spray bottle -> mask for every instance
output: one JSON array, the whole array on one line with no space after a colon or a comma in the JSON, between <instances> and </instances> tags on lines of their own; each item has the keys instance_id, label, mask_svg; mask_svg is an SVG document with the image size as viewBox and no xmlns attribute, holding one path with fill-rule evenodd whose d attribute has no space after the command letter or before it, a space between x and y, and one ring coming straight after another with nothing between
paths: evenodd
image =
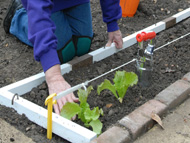
<instances>
[{"instance_id":1,"label":"spray bottle","mask_svg":"<svg viewBox=\"0 0 190 143\"><path fill-rule=\"evenodd\" d=\"M151 82L151 76L153 69L153 54L154 50L155 42L156 33L153 31L149 31L147 32L142 32L138 34L137 34L136 38L138 42L138 47L139 47L137 55L136 66L136 72L138 76L139 80L139 85L143 87L147 87L150 86ZM144 48L144 43L148 43L145 49Z\"/></svg>"}]
</instances>

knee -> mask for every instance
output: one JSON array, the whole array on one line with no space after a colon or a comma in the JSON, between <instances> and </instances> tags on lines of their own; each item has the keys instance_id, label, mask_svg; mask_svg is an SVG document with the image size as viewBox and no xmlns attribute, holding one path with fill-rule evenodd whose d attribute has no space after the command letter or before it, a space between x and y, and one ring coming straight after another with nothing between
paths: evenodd
<instances>
[{"instance_id":1,"label":"knee","mask_svg":"<svg viewBox=\"0 0 190 143\"><path fill-rule=\"evenodd\" d=\"M60 60L61 64L65 63L71 60L76 56L81 56L89 52L90 50L91 45L92 41L92 38L87 36L73 36L72 39L67 42L64 47L58 50L57 49L58 56Z\"/></svg>"},{"instance_id":2,"label":"knee","mask_svg":"<svg viewBox=\"0 0 190 143\"><path fill-rule=\"evenodd\" d=\"M91 45L92 41L92 37L86 36L73 36L73 40L75 47L76 51L76 55L79 56L81 56L89 52L90 50Z\"/></svg>"}]
</instances>

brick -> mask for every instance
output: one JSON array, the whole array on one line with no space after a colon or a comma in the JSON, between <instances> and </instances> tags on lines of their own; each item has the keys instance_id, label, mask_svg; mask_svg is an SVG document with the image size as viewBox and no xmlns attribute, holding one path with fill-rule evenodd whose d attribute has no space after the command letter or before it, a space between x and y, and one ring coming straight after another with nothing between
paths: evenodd
<instances>
[{"instance_id":1,"label":"brick","mask_svg":"<svg viewBox=\"0 0 190 143\"><path fill-rule=\"evenodd\" d=\"M93 63L92 59L94 58L90 55L88 54L86 54L80 57L75 57L72 61L68 62L68 63L72 65L72 70L75 70L79 68L87 66Z\"/></svg>"},{"instance_id":2,"label":"brick","mask_svg":"<svg viewBox=\"0 0 190 143\"><path fill-rule=\"evenodd\" d=\"M174 17L170 17L162 21L165 22L166 22L166 29L167 29L175 25L176 23L176 18Z\"/></svg>"},{"instance_id":3,"label":"brick","mask_svg":"<svg viewBox=\"0 0 190 143\"><path fill-rule=\"evenodd\" d=\"M121 127L114 126L110 128L99 136L99 137L89 143L130 143L131 141L129 132L126 130L121 128Z\"/></svg>"},{"instance_id":4,"label":"brick","mask_svg":"<svg viewBox=\"0 0 190 143\"><path fill-rule=\"evenodd\" d=\"M182 79L183 80L190 82L190 72L185 75L184 76Z\"/></svg>"},{"instance_id":5,"label":"brick","mask_svg":"<svg viewBox=\"0 0 190 143\"><path fill-rule=\"evenodd\" d=\"M151 113L153 112L161 116L162 115L166 112L167 106L160 102L155 100L150 100L138 108L128 115L123 118L119 121L119 124L125 127L129 130L132 135L132 139L135 139L144 133L151 128L152 128L155 122L151 119Z\"/></svg>"},{"instance_id":6,"label":"brick","mask_svg":"<svg viewBox=\"0 0 190 143\"><path fill-rule=\"evenodd\" d=\"M165 104L168 108L169 109L171 109L181 104L184 100L188 98L190 96L188 95L190 92L190 84L187 82L183 80L179 80L177 81L168 87L157 95L156 95L155 99Z\"/></svg>"},{"instance_id":7,"label":"brick","mask_svg":"<svg viewBox=\"0 0 190 143\"><path fill-rule=\"evenodd\" d=\"M153 99L154 100L150 100L135 110L139 110L140 113L145 116L149 118L151 118L151 113L153 112L160 116L161 116L166 112L167 108L168 107L164 104L158 101Z\"/></svg>"}]
</instances>

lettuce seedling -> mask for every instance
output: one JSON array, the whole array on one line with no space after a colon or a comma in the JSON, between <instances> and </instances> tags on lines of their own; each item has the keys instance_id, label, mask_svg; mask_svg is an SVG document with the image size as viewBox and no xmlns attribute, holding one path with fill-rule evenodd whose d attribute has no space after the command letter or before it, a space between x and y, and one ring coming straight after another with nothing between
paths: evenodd
<instances>
[{"instance_id":1,"label":"lettuce seedling","mask_svg":"<svg viewBox=\"0 0 190 143\"><path fill-rule=\"evenodd\" d=\"M76 115L78 115L78 118L83 122L86 127L92 127L93 131L99 135L101 132L103 126L100 120L99 119L100 115L103 115L103 110L98 107L95 107L95 108L91 110L89 104L87 102L88 95L92 92L90 91L94 89L93 88L92 86L89 86L87 90L79 89L78 91L78 95L80 103L81 104L79 104L72 102L68 102L62 107L60 115L70 120L72 120L70 119Z\"/></svg>"},{"instance_id":2,"label":"lettuce seedling","mask_svg":"<svg viewBox=\"0 0 190 143\"><path fill-rule=\"evenodd\" d=\"M132 87L133 85L137 84L138 80L138 76L133 72L119 71L117 71L113 80L114 84L112 84L109 80L105 79L104 82L103 82L99 85L97 89L98 95L100 95L100 92L105 89L106 89L110 90L119 101L121 104L122 102L124 97L127 91L128 87Z\"/></svg>"}]
</instances>

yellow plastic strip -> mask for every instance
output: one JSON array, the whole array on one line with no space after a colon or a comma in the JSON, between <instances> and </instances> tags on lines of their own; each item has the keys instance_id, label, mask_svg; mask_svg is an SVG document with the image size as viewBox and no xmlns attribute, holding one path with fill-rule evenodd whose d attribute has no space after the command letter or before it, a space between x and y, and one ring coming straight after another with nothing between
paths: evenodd
<instances>
[{"instance_id":1,"label":"yellow plastic strip","mask_svg":"<svg viewBox=\"0 0 190 143\"><path fill-rule=\"evenodd\" d=\"M55 93L50 95L46 98L45 103L45 105L48 106L48 111L47 126L47 137L48 139L52 139L52 110L53 104L57 104L57 101L52 99L54 98L53 97L57 96L57 94Z\"/></svg>"}]
</instances>

